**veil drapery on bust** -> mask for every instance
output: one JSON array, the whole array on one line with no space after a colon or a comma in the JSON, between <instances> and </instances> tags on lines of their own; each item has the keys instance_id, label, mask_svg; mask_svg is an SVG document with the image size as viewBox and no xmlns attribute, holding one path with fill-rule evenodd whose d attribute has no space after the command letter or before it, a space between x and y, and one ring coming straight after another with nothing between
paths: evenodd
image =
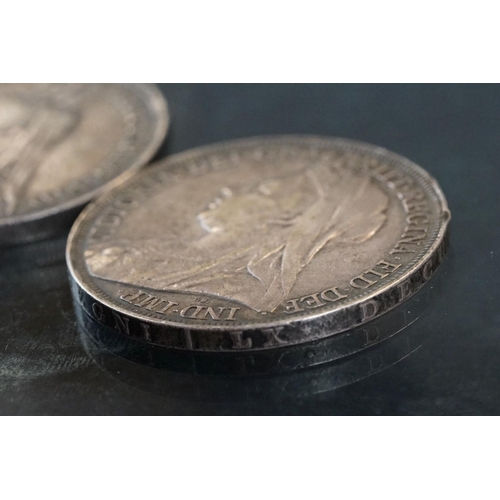
<instances>
[{"instance_id":1,"label":"veil drapery on bust","mask_svg":"<svg viewBox=\"0 0 500 500\"><path fill-rule=\"evenodd\" d=\"M79 114L73 109L65 107L54 100L33 97L27 100L11 96L7 98L0 98L0 216L11 216L23 198L38 169L49 153L73 131L79 121Z\"/></svg>"},{"instance_id":2,"label":"veil drapery on bust","mask_svg":"<svg viewBox=\"0 0 500 500\"><path fill-rule=\"evenodd\" d=\"M206 235L196 241L184 242L153 239L143 243L121 240L96 245L87 252L87 263L92 274L98 277L154 289L209 294L240 302L257 311L273 311L288 298L299 274L325 246L344 243L359 244L371 238L385 222L388 197L369 177L361 177L347 170L336 170L322 164L297 172L263 181L248 188L234 190L225 186L218 198L211 203L206 211L199 213L195 222L204 229Z\"/></svg>"}]
</instances>

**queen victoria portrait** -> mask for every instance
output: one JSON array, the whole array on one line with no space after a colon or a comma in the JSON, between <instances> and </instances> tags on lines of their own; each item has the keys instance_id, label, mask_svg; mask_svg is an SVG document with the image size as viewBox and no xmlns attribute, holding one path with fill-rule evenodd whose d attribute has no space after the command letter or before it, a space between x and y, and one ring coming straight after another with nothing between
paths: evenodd
<instances>
[{"instance_id":1,"label":"queen victoria portrait","mask_svg":"<svg viewBox=\"0 0 500 500\"><path fill-rule=\"evenodd\" d=\"M166 207L164 214L156 210L150 220L144 223L154 225L154 238L132 237L123 233L106 241L91 243L85 254L88 270L96 277L137 286L147 289L202 294L231 299L256 311L273 311L289 297L299 275L327 248L332 251L336 246L345 244L362 246L382 228L387 218L388 195L378 187L370 177L359 175L346 169L337 169L326 165L304 166L288 172L280 172L276 176L247 183L233 182L229 176L216 195L205 200L205 205L187 214L179 211L176 217ZM163 214L168 219L183 219L187 227L185 231L162 230ZM185 200L186 205L196 205L203 194L201 190ZM171 201L171 210L177 210Z\"/></svg>"},{"instance_id":2,"label":"queen victoria portrait","mask_svg":"<svg viewBox=\"0 0 500 500\"><path fill-rule=\"evenodd\" d=\"M131 151L136 137L140 138L135 124L139 114L135 112L134 95L120 85L94 84L0 84L0 218L20 217L58 206L100 186L110 178L115 176L117 161L127 151Z\"/></svg>"},{"instance_id":3,"label":"queen victoria portrait","mask_svg":"<svg viewBox=\"0 0 500 500\"><path fill-rule=\"evenodd\" d=\"M49 154L71 134L79 122L80 115L74 103L74 95L67 91L61 91L57 96L33 95L21 93L17 94L0 96L0 216L9 216L13 214L36 176L38 170Z\"/></svg>"}]
</instances>

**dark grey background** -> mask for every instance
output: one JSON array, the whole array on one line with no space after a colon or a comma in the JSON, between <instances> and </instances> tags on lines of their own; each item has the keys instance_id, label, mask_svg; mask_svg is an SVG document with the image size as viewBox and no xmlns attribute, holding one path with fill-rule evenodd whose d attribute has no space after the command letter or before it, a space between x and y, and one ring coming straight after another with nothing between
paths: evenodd
<instances>
[{"instance_id":1,"label":"dark grey background","mask_svg":"<svg viewBox=\"0 0 500 500\"><path fill-rule=\"evenodd\" d=\"M438 180L448 200L452 214L450 251L441 272L413 302L401 305L393 323L399 328L402 314L406 323L418 319L396 336L360 353L323 366L270 375L239 376L196 373L203 364L192 360L193 370L188 370L189 361L159 363L151 352L131 347L124 358L95 345L77 329L62 256L64 238L45 244L13 249L0 255L0 414L498 414L500 410L500 316L497 305L499 241L499 220L500 86L483 85L161 85L171 109L172 125L168 139L158 157L212 142L257 135L299 133L346 137L376 144L408 157L425 168Z\"/></svg>"}]
</instances>

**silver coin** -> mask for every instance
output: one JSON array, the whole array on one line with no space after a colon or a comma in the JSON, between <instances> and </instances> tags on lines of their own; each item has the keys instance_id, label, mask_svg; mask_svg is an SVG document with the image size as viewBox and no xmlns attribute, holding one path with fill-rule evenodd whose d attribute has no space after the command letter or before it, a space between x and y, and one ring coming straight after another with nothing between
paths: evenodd
<instances>
[{"instance_id":1,"label":"silver coin","mask_svg":"<svg viewBox=\"0 0 500 500\"><path fill-rule=\"evenodd\" d=\"M143 391L165 397L196 401L202 400L224 402L230 398L231 404L267 400L275 402L292 398L308 397L331 391L374 375L390 367L411 355L422 346L430 334L427 329L412 325L388 339L340 361L313 365L304 370L301 364L297 366L288 348L232 354L217 354L180 357L179 351L168 350L169 355L145 345L133 346L129 352L126 345L122 345L114 332L94 324L83 325L79 323L83 345L89 357L111 376L125 384ZM265 355L272 355L285 366L273 370L272 359L261 359ZM315 343L298 346L292 349L301 349L306 360L309 347ZM261 374L259 368L265 368ZM270 369L266 370L266 362Z\"/></svg>"},{"instance_id":2,"label":"silver coin","mask_svg":"<svg viewBox=\"0 0 500 500\"><path fill-rule=\"evenodd\" d=\"M125 358L134 363L141 363L164 370L185 371L198 375L252 376L271 375L309 368L343 360L380 344L420 323L419 331L429 330L421 322L429 313L430 305L436 302L442 295L442 276L434 278L432 287L425 287L405 302L404 307L397 307L385 314L361 326L316 342L300 344L280 349L268 349L217 354L207 355L203 352L177 350L159 347L151 349L149 345L122 335L112 328L103 326L77 306L75 310L78 328L82 336L82 340L86 338L100 345L103 349Z\"/></svg>"},{"instance_id":3,"label":"silver coin","mask_svg":"<svg viewBox=\"0 0 500 500\"><path fill-rule=\"evenodd\" d=\"M127 335L152 343L180 349L212 351L255 350L286 346L319 339L350 329L385 313L413 294L430 278L445 254L450 213L437 181L414 163L382 148L342 139L284 136L243 140L196 149L169 158L103 196L80 216L70 234L66 253L75 299L92 318Z\"/></svg>"},{"instance_id":4,"label":"silver coin","mask_svg":"<svg viewBox=\"0 0 500 500\"><path fill-rule=\"evenodd\" d=\"M167 106L159 90L152 84L0 84L0 246L4 246L43 239L67 229L82 207L106 188L124 180L149 161L164 139L168 125Z\"/></svg>"}]
</instances>

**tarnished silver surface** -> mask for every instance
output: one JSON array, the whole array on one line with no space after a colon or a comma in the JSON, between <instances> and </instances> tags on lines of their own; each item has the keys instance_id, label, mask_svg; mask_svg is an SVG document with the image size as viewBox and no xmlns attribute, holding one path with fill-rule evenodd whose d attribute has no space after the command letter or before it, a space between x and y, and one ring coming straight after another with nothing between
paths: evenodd
<instances>
[{"instance_id":1,"label":"tarnished silver surface","mask_svg":"<svg viewBox=\"0 0 500 500\"><path fill-rule=\"evenodd\" d=\"M399 322L412 316L414 305L412 299L405 304L405 308L400 308L363 326L318 342L300 345L289 348L254 351L237 354L209 354L164 350L132 341L108 328L101 325L84 314L77 316L82 343L89 356L107 373L121 382L145 392L185 400L223 401L227 398L236 404L246 401L257 403L263 400L276 402L288 399L307 398L331 391L369 377L386 369L414 353L430 337L428 329L418 327L418 317L408 324L401 324L401 330L395 333L393 321ZM355 354L343 357L344 349L355 340L366 345ZM342 359L332 362L327 359L336 355L337 348ZM404 311L408 305L410 311Z\"/></svg>"},{"instance_id":2,"label":"tarnished silver surface","mask_svg":"<svg viewBox=\"0 0 500 500\"><path fill-rule=\"evenodd\" d=\"M429 279L443 258L450 215L438 183L414 163L381 148L342 139L285 136L236 141L193 150L172 157L102 197L81 215L70 234L67 252L75 299L89 315L129 336L179 349L215 351L265 349L320 339L373 319L409 297Z\"/></svg>"},{"instance_id":3,"label":"tarnished silver surface","mask_svg":"<svg viewBox=\"0 0 500 500\"><path fill-rule=\"evenodd\" d=\"M105 188L124 180L149 160L163 141L168 125L167 105L155 86L148 84L1 84L0 89L0 246L37 240L56 234L73 220L81 208Z\"/></svg>"}]
</instances>

